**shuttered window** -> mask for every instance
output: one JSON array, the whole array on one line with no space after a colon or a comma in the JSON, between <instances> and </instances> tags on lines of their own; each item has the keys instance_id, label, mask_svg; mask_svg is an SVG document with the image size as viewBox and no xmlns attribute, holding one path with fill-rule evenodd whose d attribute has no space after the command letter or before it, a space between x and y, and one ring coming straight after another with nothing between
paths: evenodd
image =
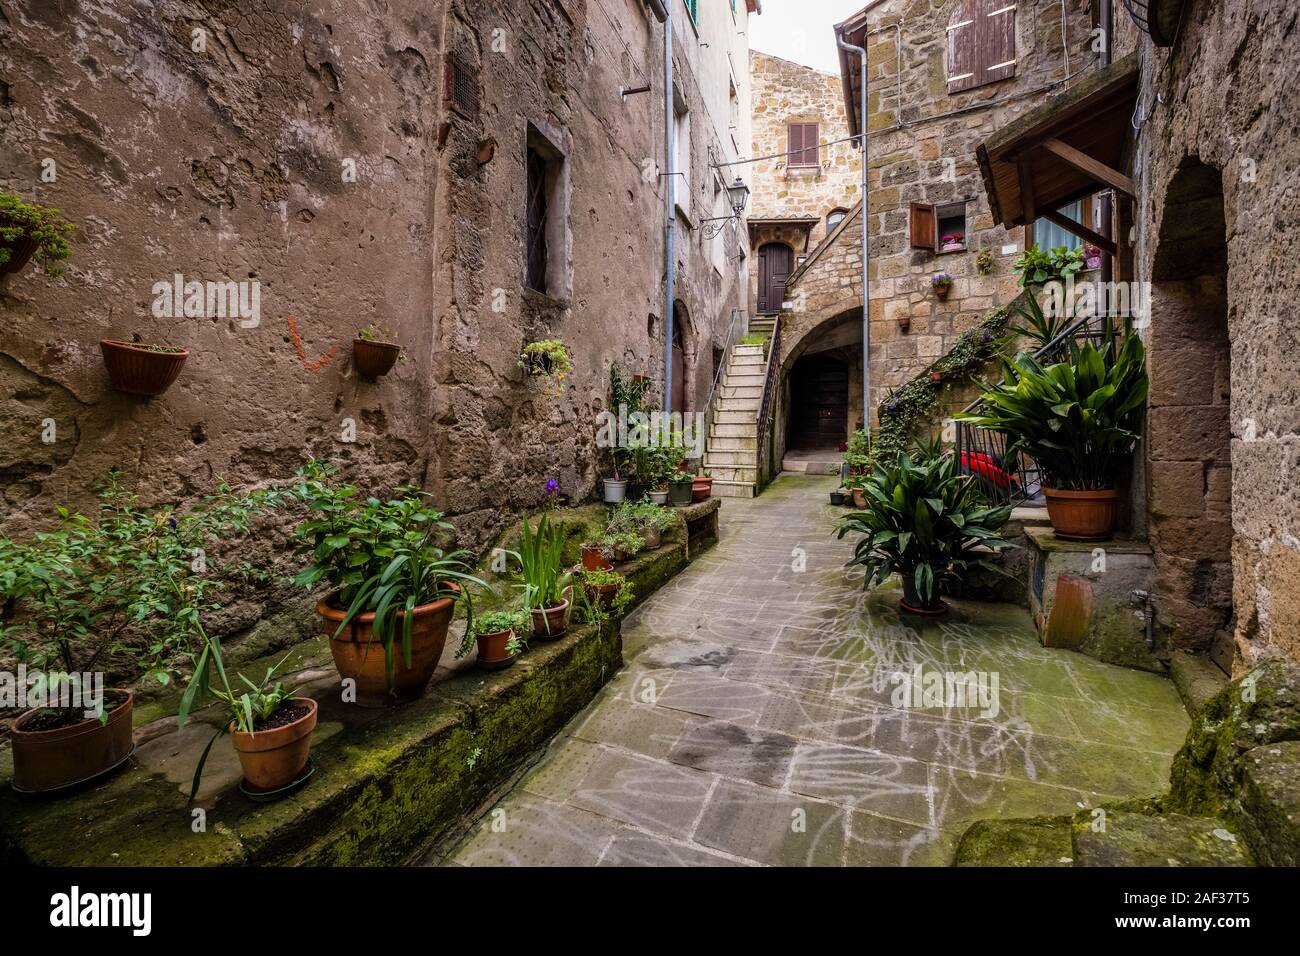
<instances>
[{"instance_id":1,"label":"shuttered window","mask_svg":"<svg viewBox=\"0 0 1300 956\"><path fill-rule=\"evenodd\" d=\"M788 142L787 149L789 153L788 166L820 166L819 147L819 123L811 123L792 123L788 125Z\"/></svg>"},{"instance_id":2,"label":"shuttered window","mask_svg":"<svg viewBox=\"0 0 1300 956\"><path fill-rule=\"evenodd\" d=\"M914 202L910 204L910 247L935 250L937 237L935 208L933 204Z\"/></svg>"},{"instance_id":3,"label":"shuttered window","mask_svg":"<svg viewBox=\"0 0 1300 956\"><path fill-rule=\"evenodd\" d=\"M948 93L955 93L1014 76L1016 71L1016 0L960 0L947 26L946 72Z\"/></svg>"}]
</instances>

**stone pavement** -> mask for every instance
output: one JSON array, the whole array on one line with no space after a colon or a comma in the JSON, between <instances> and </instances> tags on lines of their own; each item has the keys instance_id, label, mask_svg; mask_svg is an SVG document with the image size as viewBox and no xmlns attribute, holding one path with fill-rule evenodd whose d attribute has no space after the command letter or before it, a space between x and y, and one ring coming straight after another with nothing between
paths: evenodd
<instances>
[{"instance_id":1,"label":"stone pavement","mask_svg":"<svg viewBox=\"0 0 1300 956\"><path fill-rule=\"evenodd\" d=\"M840 510L827 503L834 478L785 476L756 499L727 499L722 510L722 540L630 616L623 625L627 665L549 747L545 756L444 861L454 865L861 865L948 864L960 832L974 819L1068 813L1108 800L1165 791L1172 757L1189 725L1173 683L1152 674L1110 666L1075 653L1040 647L1027 612L1016 606L960 601L938 622L898 613L896 589L862 592L860 570L844 568L853 543L831 535ZM982 671L997 682L997 712L974 701L910 698L911 707L895 706L898 675L917 673L934 674Z\"/></svg>"}]
</instances>

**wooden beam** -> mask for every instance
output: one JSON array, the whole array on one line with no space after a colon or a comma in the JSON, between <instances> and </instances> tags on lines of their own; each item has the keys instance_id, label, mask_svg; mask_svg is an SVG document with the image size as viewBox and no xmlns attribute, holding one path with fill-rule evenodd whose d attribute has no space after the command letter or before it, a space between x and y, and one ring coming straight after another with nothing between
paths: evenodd
<instances>
[{"instance_id":1,"label":"wooden beam","mask_svg":"<svg viewBox=\"0 0 1300 956\"><path fill-rule=\"evenodd\" d=\"M1113 241L1086 227L1056 210L1043 210L1041 215L1059 227L1077 236L1084 241L1096 246L1112 256L1117 255L1117 247Z\"/></svg>"},{"instance_id":2,"label":"wooden beam","mask_svg":"<svg viewBox=\"0 0 1300 956\"><path fill-rule=\"evenodd\" d=\"M1131 198L1135 198L1135 186L1132 180L1128 177L1069 145L1052 136L1043 140L1041 145L1067 164L1082 173L1125 194Z\"/></svg>"},{"instance_id":3,"label":"wooden beam","mask_svg":"<svg viewBox=\"0 0 1300 956\"><path fill-rule=\"evenodd\" d=\"M1027 225L1033 222L1037 217L1036 204L1032 181L1031 150L1027 148L1017 156L1020 196L1023 222Z\"/></svg>"}]
</instances>

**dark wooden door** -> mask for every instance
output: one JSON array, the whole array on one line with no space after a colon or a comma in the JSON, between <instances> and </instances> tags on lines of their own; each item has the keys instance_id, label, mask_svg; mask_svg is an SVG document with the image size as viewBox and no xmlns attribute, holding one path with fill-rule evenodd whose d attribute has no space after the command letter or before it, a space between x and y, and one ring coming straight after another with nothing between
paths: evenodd
<instances>
[{"instance_id":1,"label":"dark wooden door","mask_svg":"<svg viewBox=\"0 0 1300 956\"><path fill-rule=\"evenodd\" d=\"M766 243L759 249L759 276L758 311L764 313L780 312L784 298L786 282L792 270L793 262L793 252L790 247L782 243Z\"/></svg>"},{"instance_id":2,"label":"dark wooden door","mask_svg":"<svg viewBox=\"0 0 1300 956\"><path fill-rule=\"evenodd\" d=\"M685 397L686 393L685 382L685 370L683 338L680 320L674 322L672 353L672 391L669 411L686 412Z\"/></svg>"}]
</instances>

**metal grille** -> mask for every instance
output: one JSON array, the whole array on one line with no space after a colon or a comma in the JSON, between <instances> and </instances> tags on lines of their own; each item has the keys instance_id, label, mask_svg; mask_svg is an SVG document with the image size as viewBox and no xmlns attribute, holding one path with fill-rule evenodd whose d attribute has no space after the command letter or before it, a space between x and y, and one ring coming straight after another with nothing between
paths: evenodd
<instances>
[{"instance_id":1,"label":"metal grille","mask_svg":"<svg viewBox=\"0 0 1300 956\"><path fill-rule=\"evenodd\" d=\"M1007 455L1007 436L958 421L956 430L955 451L962 472L973 475L990 502L997 504L1043 503L1041 470L1034 460L1018 455ZM1118 337L1112 320L1105 316L1087 316L1079 319L1054 339L1033 353L1035 357L1048 364L1068 360L1071 343L1090 341L1099 346L1103 343L1114 353ZM962 412L973 412L981 406L981 400L977 399L964 408Z\"/></svg>"},{"instance_id":2,"label":"metal grille","mask_svg":"<svg viewBox=\"0 0 1300 956\"><path fill-rule=\"evenodd\" d=\"M527 155L528 192L527 199L526 278L526 286L540 292L546 292L545 284L547 253L545 236L548 211L546 191L546 162L536 150L529 149Z\"/></svg>"},{"instance_id":3,"label":"metal grille","mask_svg":"<svg viewBox=\"0 0 1300 956\"><path fill-rule=\"evenodd\" d=\"M467 119L476 120L479 112L479 92L475 75L456 54L448 53L445 59L444 92L444 104Z\"/></svg>"}]
</instances>

